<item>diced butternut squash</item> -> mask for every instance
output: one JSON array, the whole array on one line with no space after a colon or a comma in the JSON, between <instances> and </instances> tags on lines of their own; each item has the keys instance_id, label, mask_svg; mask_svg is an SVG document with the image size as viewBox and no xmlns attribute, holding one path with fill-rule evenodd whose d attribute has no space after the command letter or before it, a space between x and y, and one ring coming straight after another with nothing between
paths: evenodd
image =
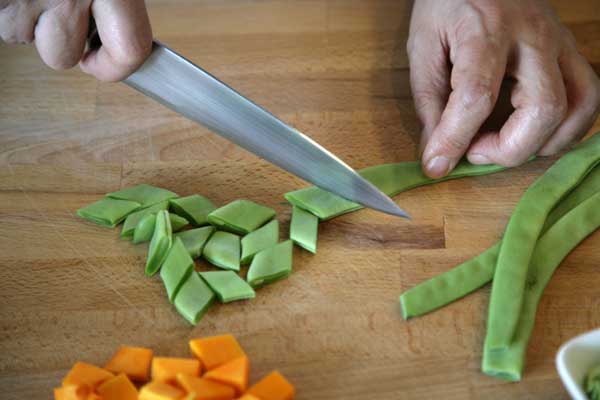
<instances>
[{"instance_id":1,"label":"diced butternut squash","mask_svg":"<svg viewBox=\"0 0 600 400\"><path fill-rule=\"evenodd\" d=\"M191 340L189 343L191 351L197 358L201 360L204 366L205 370L209 371L221 365L241 356L245 355L241 347L235 338L229 334L221 335Z\"/></svg>"},{"instance_id":2,"label":"diced butternut squash","mask_svg":"<svg viewBox=\"0 0 600 400\"><path fill-rule=\"evenodd\" d=\"M200 361L195 359L179 358L155 357L152 361L152 380L165 383L171 383L175 381L177 374L183 374L198 377L201 373L201 366Z\"/></svg>"},{"instance_id":3,"label":"diced butternut squash","mask_svg":"<svg viewBox=\"0 0 600 400\"><path fill-rule=\"evenodd\" d=\"M142 387L139 393L139 400L180 400L185 394L185 392L169 384L155 381L149 383Z\"/></svg>"},{"instance_id":4,"label":"diced butternut squash","mask_svg":"<svg viewBox=\"0 0 600 400\"><path fill-rule=\"evenodd\" d=\"M151 349L135 347L122 346L113 356L111 360L106 364L105 369L113 373L118 374L123 373L127 375L131 380L145 382L147 381L151 365L153 353Z\"/></svg>"},{"instance_id":5,"label":"diced butternut squash","mask_svg":"<svg viewBox=\"0 0 600 400\"><path fill-rule=\"evenodd\" d=\"M138 393L136 388L125 374L119 374L119 375L104 382L96 389L97 393L105 400L137 400Z\"/></svg>"},{"instance_id":6,"label":"diced butternut squash","mask_svg":"<svg viewBox=\"0 0 600 400\"><path fill-rule=\"evenodd\" d=\"M104 400L101 396L94 392L92 392L88 395L87 400Z\"/></svg>"},{"instance_id":7,"label":"diced butternut squash","mask_svg":"<svg viewBox=\"0 0 600 400\"><path fill-rule=\"evenodd\" d=\"M106 370L90 364L82 362L76 362L74 366L63 380L63 387L73 385L77 386L86 385L94 389L99 384L108 379L112 378L114 375Z\"/></svg>"},{"instance_id":8,"label":"diced butternut squash","mask_svg":"<svg viewBox=\"0 0 600 400\"><path fill-rule=\"evenodd\" d=\"M192 400L233 400L235 396L235 392L233 388L224 384L209 380L209 379L194 377L182 374L177 374L177 383L185 390L189 393L195 393L196 395Z\"/></svg>"},{"instance_id":9,"label":"diced butternut squash","mask_svg":"<svg viewBox=\"0 0 600 400\"><path fill-rule=\"evenodd\" d=\"M88 397L92 390L88 385L69 385L63 386L62 395L62 400L87 400Z\"/></svg>"},{"instance_id":10,"label":"diced butternut squash","mask_svg":"<svg viewBox=\"0 0 600 400\"><path fill-rule=\"evenodd\" d=\"M226 363L207 372L204 376L204 378L210 379L230 386L234 388L238 396L245 392L248 386L249 372L249 361L247 356L242 356Z\"/></svg>"},{"instance_id":11,"label":"diced butternut squash","mask_svg":"<svg viewBox=\"0 0 600 400\"><path fill-rule=\"evenodd\" d=\"M248 393L245 394L237 399L235 400L262 400L253 395Z\"/></svg>"},{"instance_id":12,"label":"diced butternut squash","mask_svg":"<svg viewBox=\"0 0 600 400\"><path fill-rule=\"evenodd\" d=\"M295 393L295 389L278 371L274 371L255 384L248 390L248 393L257 397L261 400L293 400Z\"/></svg>"}]
</instances>

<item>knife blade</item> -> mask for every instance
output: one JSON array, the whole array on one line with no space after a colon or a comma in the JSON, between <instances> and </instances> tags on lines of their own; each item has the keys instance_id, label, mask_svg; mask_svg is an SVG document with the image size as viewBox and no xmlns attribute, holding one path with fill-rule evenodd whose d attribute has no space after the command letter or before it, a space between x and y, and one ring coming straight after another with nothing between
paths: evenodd
<instances>
[{"instance_id":1,"label":"knife blade","mask_svg":"<svg viewBox=\"0 0 600 400\"><path fill-rule=\"evenodd\" d=\"M243 96L207 72L159 42L155 40L151 55L141 67L124 81L126 84L253 153L297 176L313 184L347 199L388 214L409 218L408 214L376 187L362 177L336 156L302 133L286 124L267 111Z\"/></svg>"}]
</instances>

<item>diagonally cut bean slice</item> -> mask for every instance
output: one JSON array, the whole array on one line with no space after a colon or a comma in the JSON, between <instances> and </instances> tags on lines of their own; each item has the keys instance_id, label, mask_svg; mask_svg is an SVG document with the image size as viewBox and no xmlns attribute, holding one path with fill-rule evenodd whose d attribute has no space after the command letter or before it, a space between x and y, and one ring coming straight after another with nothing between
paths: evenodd
<instances>
[{"instance_id":1,"label":"diagonally cut bean slice","mask_svg":"<svg viewBox=\"0 0 600 400\"><path fill-rule=\"evenodd\" d=\"M171 301L172 304L183 282L187 279L194 269L194 262L190 256L180 238L174 238L173 244L170 249L164 261L160 271L160 275L165 286L170 303Z\"/></svg>"},{"instance_id":2,"label":"diagonally cut bean slice","mask_svg":"<svg viewBox=\"0 0 600 400\"><path fill-rule=\"evenodd\" d=\"M262 227L244 236L241 240L242 251L241 260L242 265L250 263L255 254L265 249L276 245L279 239L279 222L275 219Z\"/></svg>"},{"instance_id":3,"label":"diagonally cut bean slice","mask_svg":"<svg viewBox=\"0 0 600 400\"><path fill-rule=\"evenodd\" d=\"M179 313L189 322L194 326L198 323L214 300L215 294L196 272L193 272L182 285L174 301L175 306Z\"/></svg>"},{"instance_id":4,"label":"diagonally cut bean slice","mask_svg":"<svg viewBox=\"0 0 600 400\"><path fill-rule=\"evenodd\" d=\"M493 165L473 165L463 159L449 175L441 179L433 180L424 175L420 163L416 161L382 165L369 167L358 171L360 175L372 183L389 196L394 196L404 191L421 186L438 182L470 176L486 175L502 171L504 167ZM359 204L349 201L322 189L313 186L286 193L285 198L293 205L311 212L322 220L327 220L340 215L363 208Z\"/></svg>"},{"instance_id":5,"label":"diagonally cut bean slice","mask_svg":"<svg viewBox=\"0 0 600 400\"><path fill-rule=\"evenodd\" d=\"M115 192L109 193L106 196L110 198L134 201L140 203L142 207L146 207L177 197L177 194L166 189L161 188L145 184L141 184L136 186L123 189Z\"/></svg>"},{"instance_id":6,"label":"diagonally cut bean slice","mask_svg":"<svg viewBox=\"0 0 600 400\"><path fill-rule=\"evenodd\" d=\"M518 203L507 226L499 253L491 291L486 341L488 348L502 350L510 345L518 323L527 278L529 262L544 223L551 210L600 162L600 132L593 136L562 157L529 187Z\"/></svg>"},{"instance_id":7,"label":"diagonally cut bean slice","mask_svg":"<svg viewBox=\"0 0 600 400\"><path fill-rule=\"evenodd\" d=\"M143 209L134 212L128 215L123 224L121 232L121 237L128 238L132 238L136 227L141 220L148 214L154 214L159 211L167 209L169 203L165 201Z\"/></svg>"},{"instance_id":8,"label":"diagonally cut bean slice","mask_svg":"<svg viewBox=\"0 0 600 400\"><path fill-rule=\"evenodd\" d=\"M77 215L100 225L113 228L126 218L126 216L139 208L141 204L131 201L104 198L77 210Z\"/></svg>"},{"instance_id":9,"label":"diagonally cut bean slice","mask_svg":"<svg viewBox=\"0 0 600 400\"><path fill-rule=\"evenodd\" d=\"M247 280L250 285L255 288L271 283L275 281L289 276L292 270L292 259L293 245L291 240L287 240L272 247L264 250L255 255L247 274Z\"/></svg>"},{"instance_id":10,"label":"diagonally cut bean slice","mask_svg":"<svg viewBox=\"0 0 600 400\"><path fill-rule=\"evenodd\" d=\"M208 199L202 196L196 194L190 196L182 197L169 200L171 210L175 213L185 218L195 226L202 226L208 224L208 214L215 210L216 206Z\"/></svg>"},{"instance_id":11,"label":"diagonally cut bean slice","mask_svg":"<svg viewBox=\"0 0 600 400\"><path fill-rule=\"evenodd\" d=\"M313 214L298 207L293 207L290 228L290 239L299 246L313 253L316 253L317 243L318 225L319 221L317 217Z\"/></svg>"},{"instance_id":12,"label":"diagonally cut bean slice","mask_svg":"<svg viewBox=\"0 0 600 400\"><path fill-rule=\"evenodd\" d=\"M479 255L438 276L432 278L408 290L400 296L400 302L403 315L405 319L423 315L448 304L468 294L491 281L493 277L500 245L499 241L498 243ZM542 235L567 213L600 191L600 167L596 166L577 187L556 205L549 215L542 230Z\"/></svg>"},{"instance_id":13,"label":"diagonally cut bean slice","mask_svg":"<svg viewBox=\"0 0 600 400\"><path fill-rule=\"evenodd\" d=\"M200 273L201 276L216 294L220 301L224 303L240 300L255 298L255 293L251 286L249 285L233 271L210 271Z\"/></svg>"},{"instance_id":14,"label":"diagonally cut bean slice","mask_svg":"<svg viewBox=\"0 0 600 400\"><path fill-rule=\"evenodd\" d=\"M145 272L146 276L152 276L159 270L172 244L172 230L168 212L165 210L161 210L156 215L156 221L153 235L150 243L146 265Z\"/></svg>"},{"instance_id":15,"label":"diagonally cut bean slice","mask_svg":"<svg viewBox=\"0 0 600 400\"><path fill-rule=\"evenodd\" d=\"M544 290L556 269L567 255L584 239L600 227L600 191L579 205L554 224L537 243L531 259L531 268L535 273L535 279L526 286L522 306L514 336L508 347L502 350L491 347L487 337L484 346L482 369L484 373L502 379L513 381L520 380L524 368L527 345L533 329L537 307Z\"/></svg>"},{"instance_id":16,"label":"diagonally cut bean slice","mask_svg":"<svg viewBox=\"0 0 600 400\"><path fill-rule=\"evenodd\" d=\"M212 212L208 216L209 223L218 227L219 229L229 231L241 235L247 234L255 230L270 220L275 216L275 210L258 204L248 200L236 200Z\"/></svg>"},{"instance_id":17,"label":"diagonally cut bean slice","mask_svg":"<svg viewBox=\"0 0 600 400\"><path fill-rule=\"evenodd\" d=\"M133 233L133 238L132 243L137 244L142 243L151 240L154 230L156 218L156 213L152 213L146 215L140 220ZM172 232L176 232L180 230L184 227L188 225L188 221L184 218L177 215L169 213L168 215L171 225Z\"/></svg>"},{"instance_id":18,"label":"diagonally cut bean slice","mask_svg":"<svg viewBox=\"0 0 600 400\"><path fill-rule=\"evenodd\" d=\"M206 226L181 232L174 235L174 238L179 238L188 252L190 256L194 259L199 258L201 255L205 245L216 228L210 226Z\"/></svg>"},{"instance_id":19,"label":"diagonally cut bean slice","mask_svg":"<svg viewBox=\"0 0 600 400\"><path fill-rule=\"evenodd\" d=\"M240 270L240 238L236 235L228 232L216 231L210 238L203 251L204 258L212 264L220 268L238 271Z\"/></svg>"}]
</instances>

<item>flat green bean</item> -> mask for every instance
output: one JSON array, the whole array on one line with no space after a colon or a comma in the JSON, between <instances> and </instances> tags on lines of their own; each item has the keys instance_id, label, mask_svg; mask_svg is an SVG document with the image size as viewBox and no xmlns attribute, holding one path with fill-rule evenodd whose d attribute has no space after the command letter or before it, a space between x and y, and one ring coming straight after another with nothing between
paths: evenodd
<instances>
[{"instance_id":1,"label":"flat green bean","mask_svg":"<svg viewBox=\"0 0 600 400\"><path fill-rule=\"evenodd\" d=\"M499 252L491 291L486 342L490 349L502 349L509 346L515 333L519 319L528 272L528 265L542 228L549 213L561 199L571 191L594 167L600 160L600 133L593 136L562 157L529 187L518 203L508 223Z\"/></svg>"},{"instance_id":2,"label":"flat green bean","mask_svg":"<svg viewBox=\"0 0 600 400\"><path fill-rule=\"evenodd\" d=\"M535 321L535 316L538 304L545 288L556 269L567 255L585 238L600 227L600 191L566 214L551 227L538 241L530 261L531 267L536 276L526 286L516 329L513 337L508 346L500 350L491 345L489 335L485 339L482 366L483 373L502 379L513 381L520 380L524 366L527 346Z\"/></svg>"},{"instance_id":3,"label":"flat green bean","mask_svg":"<svg viewBox=\"0 0 600 400\"><path fill-rule=\"evenodd\" d=\"M290 226L290 239L299 246L313 253L316 253L317 245L318 226L319 220L315 215L303 209L294 206L292 209L292 214Z\"/></svg>"},{"instance_id":4,"label":"flat green bean","mask_svg":"<svg viewBox=\"0 0 600 400\"><path fill-rule=\"evenodd\" d=\"M104 198L77 210L77 214L78 216L91 221L97 224L108 227L113 228L126 218L126 216L139 208L141 204L131 201Z\"/></svg>"},{"instance_id":5,"label":"flat green bean","mask_svg":"<svg viewBox=\"0 0 600 400\"><path fill-rule=\"evenodd\" d=\"M216 226L220 229L241 235L247 234L255 230L270 220L275 216L275 210L258 204L248 200L237 200L215 210L208 215L208 222Z\"/></svg>"},{"instance_id":6,"label":"flat green bean","mask_svg":"<svg viewBox=\"0 0 600 400\"><path fill-rule=\"evenodd\" d=\"M423 315L448 304L468 294L486 284L492 280L500 246L500 241L493 246L477 256L442 274L432 278L404 292L400 297L402 313L405 319ZM549 215L542 230L542 235L569 211L600 191L600 167L595 167L577 187L556 205Z\"/></svg>"},{"instance_id":7,"label":"flat green bean","mask_svg":"<svg viewBox=\"0 0 600 400\"><path fill-rule=\"evenodd\" d=\"M171 210L175 213L185 218L195 226L202 226L208 224L208 214L215 210L216 206L208 199L202 196L196 194L191 196L176 198L169 200Z\"/></svg>"},{"instance_id":8,"label":"flat green bean","mask_svg":"<svg viewBox=\"0 0 600 400\"><path fill-rule=\"evenodd\" d=\"M220 231L216 231L210 238L204 248L203 253L203 257L212 264L220 268L238 271L240 270L240 240L239 236L228 232Z\"/></svg>"},{"instance_id":9,"label":"flat green bean","mask_svg":"<svg viewBox=\"0 0 600 400\"><path fill-rule=\"evenodd\" d=\"M189 254L193 259L199 258L201 255L205 245L216 228L210 226L206 226L204 227L184 231L176 234L172 237L181 239L182 242Z\"/></svg>"},{"instance_id":10,"label":"flat green bean","mask_svg":"<svg viewBox=\"0 0 600 400\"><path fill-rule=\"evenodd\" d=\"M254 288L260 287L286 277L289 276L292 270L292 262L293 244L291 240L287 240L267 249L263 250L255 255L249 268L247 276L248 283Z\"/></svg>"},{"instance_id":11,"label":"flat green bean","mask_svg":"<svg viewBox=\"0 0 600 400\"><path fill-rule=\"evenodd\" d=\"M209 286L216 294L220 301L224 303L241 300L255 298L255 292L252 287L241 278L233 271L211 271L207 272L201 272L200 275L206 282Z\"/></svg>"},{"instance_id":12,"label":"flat green bean","mask_svg":"<svg viewBox=\"0 0 600 400\"><path fill-rule=\"evenodd\" d=\"M156 219L156 213L150 213L141 218L133 233L133 238L132 243L137 244L150 241L154 232L154 228ZM189 224L186 219L175 214L168 214L171 225L172 232L176 232L180 230Z\"/></svg>"},{"instance_id":13,"label":"flat green bean","mask_svg":"<svg viewBox=\"0 0 600 400\"><path fill-rule=\"evenodd\" d=\"M255 254L265 249L276 245L279 239L279 222L275 219L258 229L244 236L241 240L242 251L241 260L242 265L250 263Z\"/></svg>"},{"instance_id":14,"label":"flat green bean","mask_svg":"<svg viewBox=\"0 0 600 400\"><path fill-rule=\"evenodd\" d=\"M178 238L174 238L173 243L166 256L160 270L160 275L163 281L170 302L173 303L174 300L184 281L187 279L194 269L194 262L187 251L182 241Z\"/></svg>"},{"instance_id":15,"label":"flat green bean","mask_svg":"<svg viewBox=\"0 0 600 400\"><path fill-rule=\"evenodd\" d=\"M214 300L215 294L199 275L197 272L193 272L182 285L174 301L175 306L179 313L189 322L194 326L198 323Z\"/></svg>"},{"instance_id":16,"label":"flat green bean","mask_svg":"<svg viewBox=\"0 0 600 400\"><path fill-rule=\"evenodd\" d=\"M177 194L166 189L161 188L145 184L141 184L136 186L123 189L115 192L109 193L106 196L110 198L134 201L141 204L143 208L177 197Z\"/></svg>"},{"instance_id":17,"label":"flat green bean","mask_svg":"<svg viewBox=\"0 0 600 400\"><path fill-rule=\"evenodd\" d=\"M440 179L432 179L423 174L420 162L415 161L381 165L369 167L358 171L360 175L372 183L389 196L394 196L402 192L421 186L464 177L491 174L504 170L506 168L495 165L473 165L463 159L448 176ZM322 220L327 220L340 215L363 208L358 204L347 200L320 188L313 186L286 193L285 198L293 205L311 212Z\"/></svg>"},{"instance_id":18,"label":"flat green bean","mask_svg":"<svg viewBox=\"0 0 600 400\"><path fill-rule=\"evenodd\" d=\"M150 242L145 271L146 276L152 276L159 270L172 244L172 230L168 212L165 210L161 210L156 215L156 221L153 235Z\"/></svg>"},{"instance_id":19,"label":"flat green bean","mask_svg":"<svg viewBox=\"0 0 600 400\"><path fill-rule=\"evenodd\" d=\"M148 214L154 214L159 211L167 209L169 203L165 201L166 202L161 202L134 212L128 215L125 220L121 232L121 237L128 238L132 238L136 227L141 220Z\"/></svg>"},{"instance_id":20,"label":"flat green bean","mask_svg":"<svg viewBox=\"0 0 600 400\"><path fill-rule=\"evenodd\" d=\"M597 367L592 368L586 376L584 387L585 391L588 396L590 400L600 400L600 365L595 366Z\"/></svg>"}]
</instances>

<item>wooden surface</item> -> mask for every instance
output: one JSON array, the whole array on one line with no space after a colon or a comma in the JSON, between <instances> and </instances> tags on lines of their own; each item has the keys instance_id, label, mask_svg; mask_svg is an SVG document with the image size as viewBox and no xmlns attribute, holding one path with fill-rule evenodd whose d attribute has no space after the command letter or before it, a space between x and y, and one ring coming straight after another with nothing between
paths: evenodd
<instances>
[{"instance_id":1,"label":"wooden surface","mask_svg":"<svg viewBox=\"0 0 600 400\"><path fill-rule=\"evenodd\" d=\"M220 204L243 197L274 207L287 233L290 209L281 195L303 183L120 84L101 84L77 71L54 72L41 65L33 48L0 46L0 388L2 399L45 399L76 359L103 364L120 343L150 346L163 355L187 355L188 338L233 331L252 358L252 380L277 367L298 387L298 399L518 399L565 399L554 365L554 355L561 342L600 325L600 232L593 235L566 259L548 287L540 305L522 383L502 383L479 373L489 287L428 316L405 323L401 318L397 298L402 291L479 253L500 238L510 212L525 189L552 161L541 161L497 175L456 181L414 190L396 198L415 217L411 223L363 210L322 224L317 256L295 249L293 276L259 291L254 301L212 307L200 325L193 329L169 306L160 280L143 277L145 249L118 239L118 233L76 219L74 211L108 191L143 182L161 185L184 195L200 192ZM418 123L411 104L405 48L409 4L402 0L294 1L152 1L148 3L156 36L326 146L355 167L413 159ZM575 34L583 54L600 70L600 10L597 0L554 1L561 16Z\"/></svg>"}]
</instances>

